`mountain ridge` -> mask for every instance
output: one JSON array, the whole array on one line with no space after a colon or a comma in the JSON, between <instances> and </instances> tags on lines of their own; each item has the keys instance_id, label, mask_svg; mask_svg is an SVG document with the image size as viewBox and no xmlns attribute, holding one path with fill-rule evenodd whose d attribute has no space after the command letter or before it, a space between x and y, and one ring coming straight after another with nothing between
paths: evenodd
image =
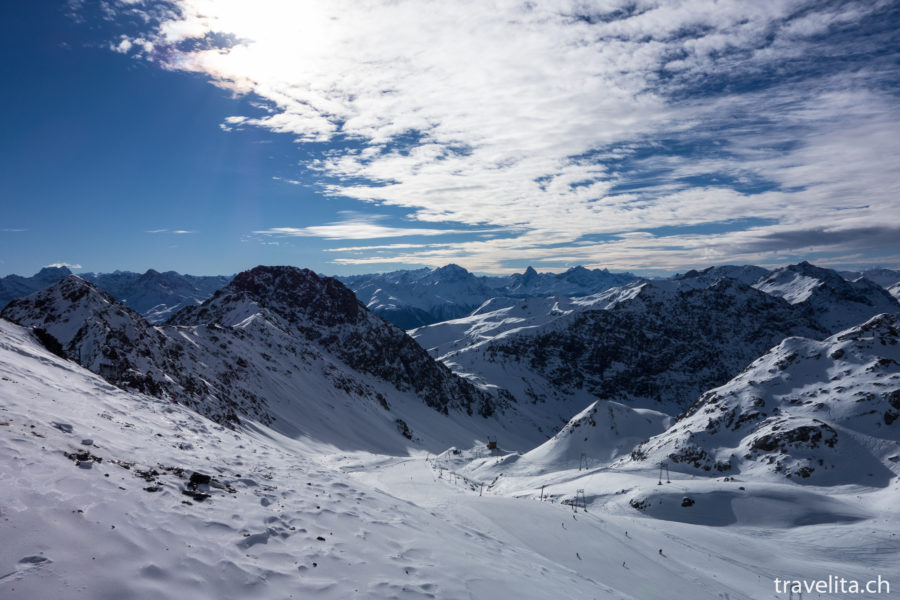
<instances>
[{"instance_id":1,"label":"mountain ridge","mask_svg":"<svg viewBox=\"0 0 900 600\"><path fill-rule=\"evenodd\" d=\"M614 274L605 269L589 270L583 267L574 267L563 273L539 273L531 266L524 273L505 276L477 276L453 263L439 268L339 277L374 312L406 329L411 329L434 323L466 316L485 302L496 297L520 298L546 296L586 296L638 279L630 273Z\"/></svg>"},{"instance_id":2,"label":"mountain ridge","mask_svg":"<svg viewBox=\"0 0 900 600\"><path fill-rule=\"evenodd\" d=\"M286 431L296 431L302 413L330 428L340 427L339 415L328 406L356 404L371 411L399 440L407 429L391 411L390 395L407 408L417 402L439 412L490 415L503 401L487 396L434 361L401 330L367 311L340 282L291 267L259 267L242 275L199 307L187 306L162 326L151 326L140 316L88 282L73 274L41 291L11 303L0 314L5 319L43 331L58 343L66 355L120 387L137 390L167 401L177 401L222 424L235 427L243 416ZM275 287L281 284L307 284L299 291ZM304 294L309 303L298 307L289 302ZM374 428L372 434L359 434L367 439L380 429Z\"/></svg>"},{"instance_id":3,"label":"mountain ridge","mask_svg":"<svg viewBox=\"0 0 900 600\"><path fill-rule=\"evenodd\" d=\"M862 484L883 487L895 476L900 441L900 315L881 314L820 341L797 337L787 338L752 363L728 383L703 393L668 430L640 444L620 466L668 461L673 469L718 475L755 473L759 476L792 478L822 485Z\"/></svg>"},{"instance_id":4,"label":"mountain ridge","mask_svg":"<svg viewBox=\"0 0 900 600\"><path fill-rule=\"evenodd\" d=\"M118 270L111 273L83 273L78 276L92 283L143 316L151 323L160 323L182 306L201 302L230 280L230 276L203 276L183 275L174 271L160 272L149 268L144 274ZM44 267L36 275L29 277L10 275L0 279L0 310L13 300L21 298L40 290L72 274L71 270L66 267Z\"/></svg>"}]
</instances>

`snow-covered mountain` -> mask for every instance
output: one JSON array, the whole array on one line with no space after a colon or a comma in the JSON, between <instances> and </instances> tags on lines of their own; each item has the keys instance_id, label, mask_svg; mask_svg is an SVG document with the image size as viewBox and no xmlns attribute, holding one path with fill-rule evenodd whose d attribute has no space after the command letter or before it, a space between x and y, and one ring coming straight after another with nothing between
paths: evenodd
<instances>
[{"instance_id":1,"label":"snow-covered mountain","mask_svg":"<svg viewBox=\"0 0 900 600\"><path fill-rule=\"evenodd\" d=\"M539 446L523 454L514 462L507 461L504 465L503 472L527 473L531 475L550 473L573 469L587 470L600 464L608 464L618 457L627 454L639 443L665 430L673 419L659 412L646 409L635 409L616 402L597 400L576 415L551 438Z\"/></svg>"},{"instance_id":2,"label":"snow-covered mountain","mask_svg":"<svg viewBox=\"0 0 900 600\"><path fill-rule=\"evenodd\" d=\"M782 298L793 304L808 306L820 323L833 332L855 325L877 314L900 312L900 302L881 286L865 278L849 281L833 270L817 267L806 261L774 270L754 284L757 289Z\"/></svg>"},{"instance_id":3,"label":"snow-covered mountain","mask_svg":"<svg viewBox=\"0 0 900 600\"><path fill-rule=\"evenodd\" d=\"M290 267L258 267L235 276L233 281L200 306L187 307L172 317L168 324L178 326L217 325L227 328L246 327L254 322L260 321L315 344L340 360L355 371L367 373L389 382L402 391L413 391L430 406L445 413L449 410L462 410L470 414L477 412L483 416L489 416L495 408L489 399L467 383L452 375L448 369L434 360L402 330L378 317L361 304L352 292L336 279L319 276L309 270Z\"/></svg>"},{"instance_id":4,"label":"snow-covered mountain","mask_svg":"<svg viewBox=\"0 0 900 600\"><path fill-rule=\"evenodd\" d=\"M182 275L173 271L162 273L151 269L143 274L125 271L116 271L112 273L83 273L79 277L90 282L133 310L141 314L151 323L161 323L183 306L200 303L229 282L231 278L226 276L202 276ZM0 278L0 309L13 300L22 298L70 275L71 271L65 267L45 267L37 274L31 277L12 275Z\"/></svg>"},{"instance_id":5,"label":"snow-covered mountain","mask_svg":"<svg viewBox=\"0 0 900 600\"><path fill-rule=\"evenodd\" d=\"M227 370L216 374L229 360L211 361L222 356L207 340L203 345L204 357L198 350L201 346L197 339L186 339L177 333L151 326L144 318L92 284L75 275L70 275L64 279L24 298L13 301L0 313L0 317L21 325L33 328L46 347L96 373L118 386L185 404L214 420L223 423L235 423L239 412L267 422L266 411L262 401L254 394L248 398L233 394L226 384L217 382L225 372L234 372L240 366L228 366ZM206 368L198 368L202 362Z\"/></svg>"},{"instance_id":6,"label":"snow-covered mountain","mask_svg":"<svg viewBox=\"0 0 900 600\"><path fill-rule=\"evenodd\" d=\"M751 361L789 335L825 336L828 332L813 319L808 307L796 306L732 279L722 278L708 284L701 278L652 282L638 282L589 297L574 299L527 299L464 319L413 330L412 335L450 367L488 389L495 385L533 403L556 405L570 411L563 421L598 398L678 414L707 389L726 382Z\"/></svg>"},{"instance_id":7,"label":"snow-covered mountain","mask_svg":"<svg viewBox=\"0 0 900 600\"><path fill-rule=\"evenodd\" d=\"M455 264L439 268L345 277L341 278L372 311L406 329L417 328L435 323L467 317L489 300L508 298L585 297L637 281L637 277L629 273L614 274L606 270L590 270L577 266L563 273L539 273L529 266L524 273L500 277L478 277ZM683 286L708 286L720 279L732 279L795 303L806 302L822 325L834 332L882 312L900 311L900 304L887 293L879 290L900 282L900 273L886 269L840 273L804 262L773 270L751 265L726 265L710 267L701 271L694 270L672 277ZM659 284L666 280L653 280Z\"/></svg>"},{"instance_id":8,"label":"snow-covered mountain","mask_svg":"<svg viewBox=\"0 0 900 600\"><path fill-rule=\"evenodd\" d=\"M887 289L892 287L900 283L900 270L896 270L883 268L869 269L861 271L840 271L839 274L846 279L853 281L857 280L863 277Z\"/></svg>"},{"instance_id":9,"label":"snow-covered mountain","mask_svg":"<svg viewBox=\"0 0 900 600\"><path fill-rule=\"evenodd\" d=\"M451 264L437 269L404 270L380 274L351 276L340 278L371 311L405 329L409 329L426 324L456 318L467 314L494 294L483 280L456 265Z\"/></svg>"},{"instance_id":10,"label":"snow-covered mountain","mask_svg":"<svg viewBox=\"0 0 900 600\"><path fill-rule=\"evenodd\" d=\"M370 310L405 329L409 329L466 316L489 299L501 297L586 296L632 281L637 278L629 273L614 274L606 270L589 270L582 267L575 267L563 273L538 273L530 266L524 273L501 277L475 276L459 266L451 264L437 269L406 270L380 274L348 276L340 278Z\"/></svg>"},{"instance_id":11,"label":"snow-covered mountain","mask_svg":"<svg viewBox=\"0 0 900 600\"><path fill-rule=\"evenodd\" d=\"M160 272L150 269L142 274L118 271L106 274L91 273L83 274L82 278L89 281L146 318L151 323L162 323L182 307L198 304L208 298L232 279L228 276L203 276L183 275L174 271Z\"/></svg>"},{"instance_id":12,"label":"snow-covered mountain","mask_svg":"<svg viewBox=\"0 0 900 600\"><path fill-rule=\"evenodd\" d=\"M418 433L414 425L424 409L482 419L504 404L505 400L485 395L435 361L403 331L372 314L340 282L291 267L260 267L237 275L233 281L200 306L184 308L164 326L151 326L140 316L78 276L71 276L37 293L9 304L0 317L34 328L49 347L102 375L113 384L186 405L218 422L232 426L244 416L288 433L341 429L344 410L359 410L371 415L367 423L356 422L358 439L373 444L383 438L382 447L401 446Z\"/></svg>"},{"instance_id":13,"label":"snow-covered mountain","mask_svg":"<svg viewBox=\"0 0 900 600\"><path fill-rule=\"evenodd\" d=\"M900 302L900 283L898 283L888 288L888 292L896 299Z\"/></svg>"},{"instance_id":14,"label":"snow-covered mountain","mask_svg":"<svg viewBox=\"0 0 900 600\"><path fill-rule=\"evenodd\" d=\"M506 389L517 398L556 405L570 416L597 398L677 414L707 389L725 383L751 361L786 337L799 335L821 339L851 323L861 322L881 312L900 313L900 304L882 288L864 278L850 283L836 272L802 263L769 272L754 266L725 266L693 271L666 280L638 281L589 296L574 298L556 297L523 299L495 298L485 302L469 316L412 330L411 335L453 370L487 389Z\"/></svg>"},{"instance_id":15,"label":"snow-covered mountain","mask_svg":"<svg viewBox=\"0 0 900 600\"><path fill-rule=\"evenodd\" d=\"M231 431L182 406L113 387L96 375L47 351L29 329L0 320L0 567L0 595L4 598L185 598L225 600L249 598L517 598L739 600L773 597L775 578L799 580L831 573L862 582L882 577L894 586L898 576L897 488L800 486L791 479L769 482L672 475L671 482L657 484L657 467L614 469L568 465L556 473L506 470L514 455L478 447L432 455L410 446L400 455L380 454L375 434L361 444L364 425L382 435L379 417L360 406L341 412L342 426L285 436L261 424ZM606 408L600 402L564 440L575 442L608 426ZM458 423L418 402L423 411L421 429L434 435ZM449 462L480 454L479 465L490 477L478 479ZM402 393L389 396L392 407L403 404ZM326 404L335 400L325 393L314 402ZM614 407L616 427L625 422ZM686 496L697 505L683 508Z\"/></svg>"},{"instance_id":16,"label":"snow-covered mountain","mask_svg":"<svg viewBox=\"0 0 900 600\"><path fill-rule=\"evenodd\" d=\"M502 297L489 299L465 317L446 321L415 329L408 333L434 356L442 357L455 351L496 339L500 336L513 334L532 328L541 326L556 318L570 313L585 305L594 305L596 297L577 299L550 296L546 298L532 298L526 299Z\"/></svg>"},{"instance_id":17,"label":"snow-covered mountain","mask_svg":"<svg viewBox=\"0 0 900 600\"><path fill-rule=\"evenodd\" d=\"M693 279L701 281L708 285L718 279L723 278L735 279L747 285L753 285L770 272L765 268L752 265L743 265L739 266L731 265L722 265L709 267L700 271L694 270L689 271L683 274L678 274L672 278L676 280L686 280Z\"/></svg>"},{"instance_id":18,"label":"snow-covered mountain","mask_svg":"<svg viewBox=\"0 0 900 600\"><path fill-rule=\"evenodd\" d=\"M638 446L623 465L669 462L672 469L703 473L763 477L770 474L822 485L854 484L884 487L900 472L900 316L884 314L821 341L799 337L787 338L726 384L703 394L670 429Z\"/></svg>"},{"instance_id":19,"label":"snow-covered mountain","mask_svg":"<svg viewBox=\"0 0 900 600\"><path fill-rule=\"evenodd\" d=\"M896 299L900 302L900 270L896 270L881 268L877 269L870 269L862 271L841 271L840 274L850 281L856 281L862 278L867 279L883 287Z\"/></svg>"},{"instance_id":20,"label":"snow-covered mountain","mask_svg":"<svg viewBox=\"0 0 900 600\"><path fill-rule=\"evenodd\" d=\"M739 600L773 597L773 582L835 573L860 581L897 578L900 471L900 315L883 315L820 342L788 335L827 336L810 305L769 295L721 273L631 284L581 298L493 298L466 318L413 332L454 368L491 390L488 379L521 395L516 403L497 386L489 397L436 363L404 332L372 314L339 282L293 267L260 267L240 274L200 306L188 306L157 327L85 280L72 275L6 307L0 317L0 596L14 598L406 598L589 598ZM669 401L762 355L743 372L700 398L680 420L634 404L675 409Z\"/></svg>"},{"instance_id":21,"label":"snow-covered mountain","mask_svg":"<svg viewBox=\"0 0 900 600\"><path fill-rule=\"evenodd\" d=\"M522 274L515 274L504 277L485 277L486 284L495 291L495 295L513 297L578 296L584 296L594 294L615 286L621 286L637 279L632 273L612 273L605 269L590 270L581 266L573 267L562 273L539 273L530 265Z\"/></svg>"}]
</instances>

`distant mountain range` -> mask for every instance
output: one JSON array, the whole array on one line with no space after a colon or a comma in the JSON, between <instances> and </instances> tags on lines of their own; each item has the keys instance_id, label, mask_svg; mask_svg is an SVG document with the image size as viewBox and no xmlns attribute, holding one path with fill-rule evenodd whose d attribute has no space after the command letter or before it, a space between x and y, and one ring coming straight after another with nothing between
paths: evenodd
<instances>
[{"instance_id":1,"label":"distant mountain range","mask_svg":"<svg viewBox=\"0 0 900 600\"><path fill-rule=\"evenodd\" d=\"M422 273L395 289L434 311L463 306L465 299L502 290L460 318L405 331L374 313L342 282L299 268L262 266L240 273L212 292L177 274L77 276L54 270L2 282L17 294L44 285L0 310L0 468L11 510L4 507L2 585L27 597L62 597L100 582L96 597L186 596L217 580L213 594L350 597L508 597L630 597L727 598L763 597L775 577L830 571L840 557L840 574L869 579L892 560L900 463L900 303L876 283L803 263L770 271L756 267L716 267L659 280L634 279L590 295L524 295L574 289L572 283L528 272L495 289L456 266ZM115 297L146 308L156 325ZM602 273L588 272L584 279L599 284ZM702 575L725 565L727 576Z\"/></svg>"},{"instance_id":2,"label":"distant mountain range","mask_svg":"<svg viewBox=\"0 0 900 600\"><path fill-rule=\"evenodd\" d=\"M576 268L558 276L533 272L502 278L476 277L457 266L355 278L365 289L391 278L396 293L436 310L461 310L471 299L501 291L461 317L406 331L380 318L340 281L293 267L259 267L230 278L202 278L157 272L75 276L62 269L46 269L32 278L7 277L3 289L18 293L56 279L41 290L7 304L0 317L31 328L47 348L101 375L115 385L188 406L219 423L232 426L246 417L292 434L311 426L323 431L341 429L343 410L366 410L378 426L356 425L360 439L415 440L419 406L453 417L463 429L500 432L523 447L548 438L591 404L634 435L662 432L662 418L684 412L708 390L725 384L753 361L787 338L821 339L880 314L900 315L900 303L882 287L864 278L849 280L834 271L803 263L770 271L754 266L720 266L653 281ZM631 443L597 436L592 443L609 457L622 453ZM589 295L526 296L543 291L582 291L611 284L619 276L630 281ZM384 316L399 315L411 305L399 303ZM160 318L178 304L184 305L163 322ZM555 450L550 454L569 459L570 451ZM92 281L102 282L113 294L106 293ZM149 318L130 308L143 306Z\"/></svg>"},{"instance_id":3,"label":"distant mountain range","mask_svg":"<svg viewBox=\"0 0 900 600\"><path fill-rule=\"evenodd\" d=\"M381 274L371 274L339 277L370 310L405 329L409 329L465 316L490 299L500 297L518 298L556 296L585 296L634 281L637 277L629 273L611 273L605 269L591 270L578 266L561 273L538 273L530 266L523 273L497 277L474 275L461 267L451 264L440 268L398 271Z\"/></svg>"},{"instance_id":4,"label":"distant mountain range","mask_svg":"<svg viewBox=\"0 0 900 600\"><path fill-rule=\"evenodd\" d=\"M504 298L581 297L593 295L641 279L630 273L612 273L604 268L591 270L578 266L561 273L539 273L529 266L523 273L504 276L477 276L456 265L451 264L440 268L411 270L338 277L373 312L404 329L410 329L467 316L487 302ZM123 271L109 273L84 273L79 275L142 315L151 323L161 323L182 307L199 304L231 280L231 276L204 276L182 275L173 271L161 272L151 269L142 274ZM673 278L713 280L722 276L736 279L748 285L767 285L769 290L782 289L790 300L803 285L796 269L786 274L748 265L711 267L703 271L691 271ZM11 300L23 297L71 274L67 267L46 267L32 277L13 275L0 278L0 309ZM884 288L895 298L900 298L900 270L874 269L865 271L828 271L834 278L857 282L857 287L872 285L858 280L863 278ZM837 322L844 326L860 322L854 315L836 315ZM779 276L779 283L764 284L763 279Z\"/></svg>"},{"instance_id":5,"label":"distant mountain range","mask_svg":"<svg viewBox=\"0 0 900 600\"><path fill-rule=\"evenodd\" d=\"M849 282L833 271L802 263L770 271L754 267L719 267L687 273L669 280L640 280L590 296L574 298L491 299L467 317L426 326L409 332L434 356L487 391L506 390L519 400L542 406L560 424L595 400L611 401L675 415L686 409L706 390L724 384L757 357L789 336L822 339L841 329L883 313L900 314L900 303L882 288L865 279Z\"/></svg>"},{"instance_id":6,"label":"distant mountain range","mask_svg":"<svg viewBox=\"0 0 900 600\"><path fill-rule=\"evenodd\" d=\"M83 273L78 276L93 284L133 310L141 314L151 323L160 323L182 307L201 302L230 281L231 276L202 276L182 275L173 271L161 272L151 269L142 274L124 271L116 271L112 273ZM72 274L67 267L46 267L32 277L13 275L0 278L0 309L13 300L35 292Z\"/></svg>"}]
</instances>

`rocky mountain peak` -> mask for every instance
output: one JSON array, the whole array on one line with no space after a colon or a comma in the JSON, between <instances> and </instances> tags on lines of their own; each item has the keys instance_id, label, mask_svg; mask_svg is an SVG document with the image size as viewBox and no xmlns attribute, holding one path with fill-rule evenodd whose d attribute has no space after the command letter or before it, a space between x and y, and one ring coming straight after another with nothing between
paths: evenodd
<instances>
[{"instance_id":1,"label":"rocky mountain peak","mask_svg":"<svg viewBox=\"0 0 900 600\"><path fill-rule=\"evenodd\" d=\"M160 332L148 325L141 315L131 310L89 282L75 275L69 276L24 298L13 301L0 313L0 317L20 325L34 328L42 342L51 350L56 348L83 366L102 375L113 383L150 393L157 393L159 385L147 375L150 358L162 345L163 337Z\"/></svg>"},{"instance_id":2,"label":"rocky mountain peak","mask_svg":"<svg viewBox=\"0 0 900 600\"><path fill-rule=\"evenodd\" d=\"M848 340L871 339L878 339L882 345L896 345L900 339L900 314L893 314L883 313L873 317L861 325L851 328L841 333L837 338L842 341Z\"/></svg>"},{"instance_id":3,"label":"rocky mountain peak","mask_svg":"<svg viewBox=\"0 0 900 600\"><path fill-rule=\"evenodd\" d=\"M832 270L814 265L806 261L784 267L784 270L815 278L821 281L831 283L840 283L846 281L838 273Z\"/></svg>"},{"instance_id":4,"label":"rocky mountain peak","mask_svg":"<svg viewBox=\"0 0 900 600\"><path fill-rule=\"evenodd\" d=\"M360 303L352 292L336 279L320 276L310 270L287 266L259 267L238 274L230 283L201 305L183 308L168 321L168 325L205 325L241 329L244 323L261 320L270 323L287 335L313 343L356 371L370 374L389 382L401 391L412 390L437 410L461 409L486 415L493 411L492 400L464 380L453 375L447 367L435 361L402 330L376 316Z\"/></svg>"},{"instance_id":5,"label":"rocky mountain peak","mask_svg":"<svg viewBox=\"0 0 900 600\"><path fill-rule=\"evenodd\" d=\"M464 268L454 263L451 263L436 269L432 273L439 274L443 277L463 278L468 276L470 273Z\"/></svg>"},{"instance_id":6,"label":"rocky mountain peak","mask_svg":"<svg viewBox=\"0 0 900 600\"><path fill-rule=\"evenodd\" d=\"M35 310L51 314L57 311L76 312L105 312L115 301L111 296L77 275L70 274L65 277L53 283L47 287L24 298L12 301L3 314L11 314L20 312L24 310Z\"/></svg>"},{"instance_id":7,"label":"rocky mountain peak","mask_svg":"<svg viewBox=\"0 0 900 600\"><path fill-rule=\"evenodd\" d=\"M817 319L832 332L852 326L883 312L900 312L900 304L883 288L865 278L850 282L835 271L815 266L805 262L774 270L759 280L753 287L770 294L781 297L793 304L806 304L815 314Z\"/></svg>"},{"instance_id":8,"label":"rocky mountain peak","mask_svg":"<svg viewBox=\"0 0 900 600\"><path fill-rule=\"evenodd\" d=\"M254 301L291 322L303 319L326 325L334 325L340 323L357 323L363 316L364 309L351 291L335 279L321 276L309 270L290 266L258 266L238 275L203 306L209 308L222 302L223 297L230 297L247 295ZM182 324L187 324L183 316L177 320ZM195 306L185 310L195 311Z\"/></svg>"},{"instance_id":9,"label":"rocky mountain peak","mask_svg":"<svg viewBox=\"0 0 900 600\"><path fill-rule=\"evenodd\" d=\"M38 279L50 281L55 281L72 274L69 268L64 266L58 267L47 266L49 267L44 267L34 276Z\"/></svg>"}]
</instances>

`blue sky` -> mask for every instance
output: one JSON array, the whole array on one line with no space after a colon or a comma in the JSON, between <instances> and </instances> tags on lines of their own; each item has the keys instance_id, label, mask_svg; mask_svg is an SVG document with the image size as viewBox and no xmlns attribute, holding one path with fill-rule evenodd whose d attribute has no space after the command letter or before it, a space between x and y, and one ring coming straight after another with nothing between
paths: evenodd
<instances>
[{"instance_id":1,"label":"blue sky","mask_svg":"<svg viewBox=\"0 0 900 600\"><path fill-rule=\"evenodd\" d=\"M649 273L728 263L782 264L804 260L839 267L900 266L900 10L896 2L671 0L667 1L387 1L75 0L3 4L0 193L0 274L31 274L44 265L66 263L91 271L169 269L198 274L231 273L259 264L292 264L334 274L458 263L476 272L561 270L578 264Z\"/></svg>"}]
</instances>

